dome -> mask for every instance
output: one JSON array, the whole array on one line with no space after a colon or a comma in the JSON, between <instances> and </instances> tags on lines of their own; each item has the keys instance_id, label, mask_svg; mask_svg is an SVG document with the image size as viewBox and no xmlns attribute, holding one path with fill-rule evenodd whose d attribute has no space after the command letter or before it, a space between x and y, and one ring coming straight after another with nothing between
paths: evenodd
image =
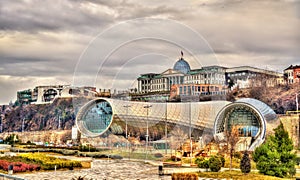
<instances>
[{"instance_id":1,"label":"dome","mask_svg":"<svg viewBox=\"0 0 300 180\"><path fill-rule=\"evenodd\" d=\"M174 70L179 71L185 74L187 74L190 70L190 66L187 61L186 61L182 58L180 59L175 63L173 68Z\"/></svg>"},{"instance_id":2,"label":"dome","mask_svg":"<svg viewBox=\"0 0 300 180\"><path fill-rule=\"evenodd\" d=\"M276 114L268 105L261 101L251 98L243 98L236 101L237 102L241 102L249 104L256 108L263 116L266 120L266 121L270 122L269 121L277 120L277 116Z\"/></svg>"}]
</instances>

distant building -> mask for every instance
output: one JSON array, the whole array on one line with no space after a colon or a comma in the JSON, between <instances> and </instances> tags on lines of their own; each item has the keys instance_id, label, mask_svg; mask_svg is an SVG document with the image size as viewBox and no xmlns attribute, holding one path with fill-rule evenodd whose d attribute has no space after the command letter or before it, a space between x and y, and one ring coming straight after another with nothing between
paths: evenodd
<instances>
[{"instance_id":1,"label":"distant building","mask_svg":"<svg viewBox=\"0 0 300 180\"><path fill-rule=\"evenodd\" d=\"M284 76L288 84L299 83L300 81L300 65L294 65L296 66L290 65L289 67L284 70Z\"/></svg>"},{"instance_id":2,"label":"distant building","mask_svg":"<svg viewBox=\"0 0 300 180\"><path fill-rule=\"evenodd\" d=\"M68 85L49 85L47 86L37 86L33 89L24 90L20 91L17 92L17 102L20 104L37 104L48 103L52 102L55 98L60 97L74 97L79 96L96 97L97 95L96 88L94 87L72 87Z\"/></svg>"},{"instance_id":3,"label":"distant building","mask_svg":"<svg viewBox=\"0 0 300 180\"><path fill-rule=\"evenodd\" d=\"M248 66L238 66L240 67L236 67L228 68L226 70L226 81L227 83L231 81L233 82L233 87L245 88L261 86L273 87L273 86L277 85L280 80L278 78L282 77L282 74L274 71L266 70Z\"/></svg>"},{"instance_id":4,"label":"distant building","mask_svg":"<svg viewBox=\"0 0 300 180\"><path fill-rule=\"evenodd\" d=\"M33 93L31 89L27 89L27 90L18 91L17 94L17 98L19 103L22 104L29 104L35 101L33 98Z\"/></svg>"},{"instance_id":5,"label":"distant building","mask_svg":"<svg viewBox=\"0 0 300 180\"><path fill-rule=\"evenodd\" d=\"M62 90L67 87L69 86L65 85L50 85L48 86L38 86L33 89L33 93L32 96L33 102L38 103L42 103L49 102L53 101L56 97L60 97L61 95Z\"/></svg>"},{"instance_id":6,"label":"distant building","mask_svg":"<svg viewBox=\"0 0 300 180\"><path fill-rule=\"evenodd\" d=\"M161 73L152 73L142 74L137 78L138 82L138 92L136 96L144 97L144 99L153 100L155 96L162 96L162 94L170 93L170 99L188 99L186 101L197 100L199 96L205 96L224 95L228 88L247 88L255 86L274 86L279 83L282 83L283 74L269 70L265 70L248 66L243 66L230 68L219 66L206 66L199 69L191 69L189 63L182 57L174 63L173 69L169 69Z\"/></svg>"},{"instance_id":7,"label":"distant building","mask_svg":"<svg viewBox=\"0 0 300 180\"><path fill-rule=\"evenodd\" d=\"M281 85L285 84L285 79L283 74L282 74L276 78L276 84Z\"/></svg>"}]
</instances>

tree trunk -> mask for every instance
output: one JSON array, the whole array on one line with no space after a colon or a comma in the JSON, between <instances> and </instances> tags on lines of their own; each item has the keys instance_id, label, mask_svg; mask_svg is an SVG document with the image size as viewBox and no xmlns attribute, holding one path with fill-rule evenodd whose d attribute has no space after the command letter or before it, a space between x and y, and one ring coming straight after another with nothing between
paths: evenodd
<instances>
[{"instance_id":1,"label":"tree trunk","mask_svg":"<svg viewBox=\"0 0 300 180\"><path fill-rule=\"evenodd\" d=\"M233 154L231 149L230 154L230 173L232 169L232 158Z\"/></svg>"}]
</instances>

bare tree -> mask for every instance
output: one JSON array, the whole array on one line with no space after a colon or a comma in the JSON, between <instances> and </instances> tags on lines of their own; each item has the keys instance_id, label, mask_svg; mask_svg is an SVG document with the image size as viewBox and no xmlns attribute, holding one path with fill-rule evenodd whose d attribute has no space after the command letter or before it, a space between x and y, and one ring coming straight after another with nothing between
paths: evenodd
<instances>
[{"instance_id":1,"label":"bare tree","mask_svg":"<svg viewBox=\"0 0 300 180\"><path fill-rule=\"evenodd\" d=\"M57 144L59 141L58 137L59 139L59 136L55 131L52 135L51 139L52 139L54 144Z\"/></svg>"},{"instance_id":2,"label":"bare tree","mask_svg":"<svg viewBox=\"0 0 300 180\"><path fill-rule=\"evenodd\" d=\"M72 131L68 131L64 133L63 133L60 138L61 142L65 143L69 140L71 140L71 135L72 137L71 132Z\"/></svg>"},{"instance_id":3,"label":"bare tree","mask_svg":"<svg viewBox=\"0 0 300 180\"><path fill-rule=\"evenodd\" d=\"M171 142L170 140L171 144L171 149L172 147L171 151L171 153L173 148L175 151L175 153L177 149L181 147L188 138L187 132L186 134L180 127L175 127L171 133ZM176 156L176 152L175 154Z\"/></svg>"},{"instance_id":4,"label":"bare tree","mask_svg":"<svg viewBox=\"0 0 300 180\"><path fill-rule=\"evenodd\" d=\"M46 132L45 134L44 132L43 139L44 143L47 142L49 143L51 134L48 133L50 132Z\"/></svg>"},{"instance_id":5,"label":"bare tree","mask_svg":"<svg viewBox=\"0 0 300 180\"><path fill-rule=\"evenodd\" d=\"M238 126L231 126L231 129L225 131L226 142L227 146L227 153L229 153L230 157L230 172L232 169L232 159L235 152L236 145L238 142L240 138L239 137Z\"/></svg>"}]
</instances>

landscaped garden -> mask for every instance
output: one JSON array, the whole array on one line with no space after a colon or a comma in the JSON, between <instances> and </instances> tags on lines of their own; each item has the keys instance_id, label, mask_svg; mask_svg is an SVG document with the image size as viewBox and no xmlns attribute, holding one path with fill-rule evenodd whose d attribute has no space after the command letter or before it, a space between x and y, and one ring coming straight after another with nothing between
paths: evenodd
<instances>
[{"instance_id":1,"label":"landscaped garden","mask_svg":"<svg viewBox=\"0 0 300 180\"><path fill-rule=\"evenodd\" d=\"M36 171L41 170L50 170L66 168L71 169L78 167L82 167L82 164L78 161L63 159L58 158L46 155L47 154L37 153L28 153L24 154L21 154L17 156L6 156L0 157L0 169L4 171L8 170L9 165L13 165L13 171L16 172Z\"/></svg>"},{"instance_id":2,"label":"landscaped garden","mask_svg":"<svg viewBox=\"0 0 300 180\"><path fill-rule=\"evenodd\" d=\"M290 179L295 177L296 173L296 156L293 145L292 141L289 137L287 131L284 129L282 123L276 128L274 130L274 135L270 135L262 145L255 149L255 151L251 153L246 151L242 153L233 151L235 150L230 145L227 151L220 152L216 155L214 155L203 157L199 157L191 161L196 164L197 164L199 168L205 169L204 172L199 172L197 175L200 177L210 178L243 179L274 179L285 178ZM174 175L174 179L179 179L189 177L193 179L194 175L190 174L179 173ZM225 171L221 172L220 171L222 167L230 169ZM179 163L183 163L186 161L179 158ZM255 170L255 172L251 172L251 168ZM240 171L235 170L240 168Z\"/></svg>"}]
</instances>

